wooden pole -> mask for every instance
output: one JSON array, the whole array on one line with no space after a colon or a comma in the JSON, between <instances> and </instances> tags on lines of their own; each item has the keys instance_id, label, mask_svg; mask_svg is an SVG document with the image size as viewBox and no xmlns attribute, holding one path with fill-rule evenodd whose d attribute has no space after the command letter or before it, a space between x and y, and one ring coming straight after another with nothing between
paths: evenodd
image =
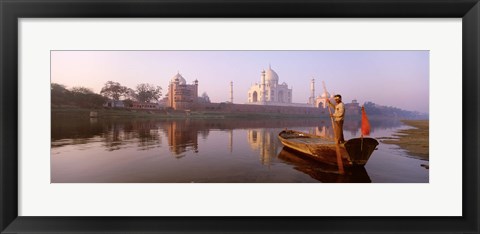
<instances>
[{"instance_id":1,"label":"wooden pole","mask_svg":"<svg viewBox=\"0 0 480 234\"><path fill-rule=\"evenodd\" d=\"M344 174L344 170L343 163L340 150L340 145L338 144L336 144L336 148L337 162L338 166L339 174Z\"/></svg>"},{"instance_id":2,"label":"wooden pole","mask_svg":"<svg viewBox=\"0 0 480 234\"><path fill-rule=\"evenodd\" d=\"M344 174L343 160L342 160L339 143L337 141L337 135L335 130L335 126L330 107L330 104L328 104L327 108L328 108L330 116L332 127L332 128L334 132L334 136L336 147L337 162L339 171L340 174ZM325 98L328 99L327 94L328 94L325 83L326 82L322 81L324 92L326 96Z\"/></svg>"},{"instance_id":3,"label":"wooden pole","mask_svg":"<svg viewBox=\"0 0 480 234\"><path fill-rule=\"evenodd\" d=\"M330 107L330 104L327 104L327 106L330 116L332 127L332 128L334 132L334 138L337 139L335 128L333 117L331 116L332 114ZM325 95L326 95L325 99L327 100L328 99L327 94L328 94L325 83L326 82L322 81L323 86Z\"/></svg>"}]
</instances>

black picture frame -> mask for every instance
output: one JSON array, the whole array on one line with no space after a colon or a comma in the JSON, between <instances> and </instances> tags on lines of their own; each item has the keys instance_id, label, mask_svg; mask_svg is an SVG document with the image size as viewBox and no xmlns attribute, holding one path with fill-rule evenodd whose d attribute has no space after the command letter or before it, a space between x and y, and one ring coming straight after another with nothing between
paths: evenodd
<instances>
[{"instance_id":1,"label":"black picture frame","mask_svg":"<svg viewBox=\"0 0 480 234\"><path fill-rule=\"evenodd\" d=\"M1 132L0 139L0 233L25 233L29 232L48 233L94 232L99 233L272 233L317 233L361 232L366 233L381 232L385 233L412 232L478 233L479 189L479 162L478 158L479 128L478 122L479 114L479 52L480 6L477 0L336 0L261 0L257 1L245 0L174 0L122 0L118 1L66 0L62 1L54 0L0 0L1 30L0 126ZM67 18L84 17L92 18L123 17L216 17L265 18L296 17L319 18L325 17L346 18L361 17L380 18L462 18L462 61L462 108L463 198L463 215L459 217L32 217L18 216L18 107L18 18L54 18L63 17Z\"/></svg>"}]
</instances>

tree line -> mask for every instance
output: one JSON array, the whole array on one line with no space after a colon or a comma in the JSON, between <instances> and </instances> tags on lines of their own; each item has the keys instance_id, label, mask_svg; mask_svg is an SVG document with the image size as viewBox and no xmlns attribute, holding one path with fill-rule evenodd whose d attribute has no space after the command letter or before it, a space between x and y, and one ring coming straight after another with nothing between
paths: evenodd
<instances>
[{"instance_id":1,"label":"tree line","mask_svg":"<svg viewBox=\"0 0 480 234\"><path fill-rule=\"evenodd\" d=\"M128 100L146 103L158 101L161 97L162 93L162 87L146 83L142 83L137 85L135 90L122 85L118 82L108 81L101 90L100 94L113 100L118 101L122 96L126 100Z\"/></svg>"},{"instance_id":2,"label":"tree line","mask_svg":"<svg viewBox=\"0 0 480 234\"><path fill-rule=\"evenodd\" d=\"M101 107L109 100L119 101L122 97L126 105L130 104L134 102L142 102L146 103L158 101L161 97L162 93L162 87L146 83L138 84L135 89L132 89L122 85L119 82L109 81L104 85L99 94L95 93L90 89L85 87L74 87L67 89L65 85L55 83L51 83L51 99L52 105L66 105L83 107L88 108L96 108Z\"/></svg>"},{"instance_id":3,"label":"tree line","mask_svg":"<svg viewBox=\"0 0 480 234\"><path fill-rule=\"evenodd\" d=\"M87 88L83 87L75 87L68 89L63 85L55 83L51 83L51 100L52 106L61 106L59 105L68 106L75 106L87 108L95 108L102 107L104 103L109 99L101 95L95 93L91 90Z\"/></svg>"},{"instance_id":4,"label":"tree line","mask_svg":"<svg viewBox=\"0 0 480 234\"><path fill-rule=\"evenodd\" d=\"M369 115L373 115L390 117L395 118L411 118L415 119L420 118L428 118L428 114L421 113L414 111L410 111L401 109L396 107L388 106L384 106L378 105L372 102L365 102L364 106L367 111Z\"/></svg>"},{"instance_id":5,"label":"tree line","mask_svg":"<svg viewBox=\"0 0 480 234\"><path fill-rule=\"evenodd\" d=\"M52 105L64 105L77 106L87 108L100 108L109 100L119 101L121 98L125 106L132 106L133 102L152 103L158 102L162 96L162 88L153 84L145 83L138 84L134 89L129 88L120 84L119 82L107 81L100 91L100 94L94 93L91 89L84 87L73 87L68 89L63 84L51 83L51 99ZM211 101L205 91L200 98L198 96L199 102L209 103Z\"/></svg>"}]
</instances>

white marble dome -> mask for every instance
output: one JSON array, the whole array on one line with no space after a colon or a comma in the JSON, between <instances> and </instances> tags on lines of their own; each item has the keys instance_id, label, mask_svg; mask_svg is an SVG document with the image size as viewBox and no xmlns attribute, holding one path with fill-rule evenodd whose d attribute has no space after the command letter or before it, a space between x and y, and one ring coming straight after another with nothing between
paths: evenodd
<instances>
[{"instance_id":1,"label":"white marble dome","mask_svg":"<svg viewBox=\"0 0 480 234\"><path fill-rule=\"evenodd\" d=\"M265 81L268 82L276 84L278 84L279 78L278 74L269 66L269 67L265 72Z\"/></svg>"},{"instance_id":2,"label":"white marble dome","mask_svg":"<svg viewBox=\"0 0 480 234\"><path fill-rule=\"evenodd\" d=\"M172 77L171 81L172 83L176 81L177 78L178 80L180 85L181 83L182 85L186 84L186 80L178 73L176 75Z\"/></svg>"},{"instance_id":3,"label":"white marble dome","mask_svg":"<svg viewBox=\"0 0 480 234\"><path fill-rule=\"evenodd\" d=\"M321 96L321 98L330 98L331 96L328 92L324 92Z\"/></svg>"}]
</instances>

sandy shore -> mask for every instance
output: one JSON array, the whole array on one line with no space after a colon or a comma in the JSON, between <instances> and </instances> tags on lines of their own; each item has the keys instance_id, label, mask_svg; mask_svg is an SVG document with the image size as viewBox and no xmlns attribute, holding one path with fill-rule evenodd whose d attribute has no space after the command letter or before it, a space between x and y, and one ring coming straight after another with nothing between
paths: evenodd
<instances>
[{"instance_id":1,"label":"sandy shore","mask_svg":"<svg viewBox=\"0 0 480 234\"><path fill-rule=\"evenodd\" d=\"M407 151L410 155L419 159L425 160L429 160L429 120L401 120L405 124L414 127L410 129L400 130L394 134L392 138L380 138L380 142L387 144L395 144L399 146L403 149Z\"/></svg>"}]
</instances>

